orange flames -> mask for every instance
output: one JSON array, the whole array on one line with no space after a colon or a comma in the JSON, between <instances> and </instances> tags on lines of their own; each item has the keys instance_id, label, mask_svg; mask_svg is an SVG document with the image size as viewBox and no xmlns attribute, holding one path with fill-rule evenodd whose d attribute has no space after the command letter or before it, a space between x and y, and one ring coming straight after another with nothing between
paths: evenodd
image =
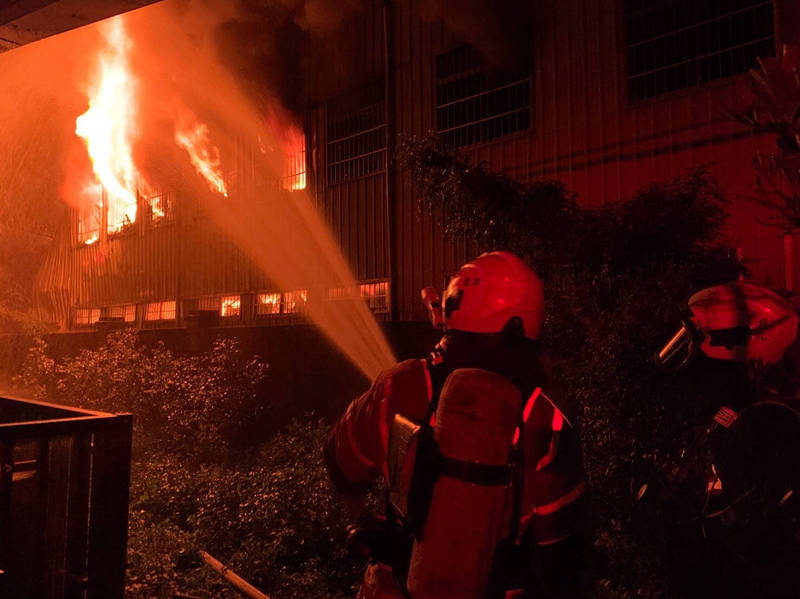
<instances>
[{"instance_id":1,"label":"orange flames","mask_svg":"<svg viewBox=\"0 0 800 599\"><path fill-rule=\"evenodd\" d=\"M289 191L302 190L306 188L307 167L306 152L306 139L305 134L298 126L294 125L288 112L276 103L273 102L268 108L266 122L267 133L274 142L273 150L278 150L283 156L283 167L281 175L282 187Z\"/></svg>"},{"instance_id":2,"label":"orange flames","mask_svg":"<svg viewBox=\"0 0 800 599\"><path fill-rule=\"evenodd\" d=\"M132 147L136 132L135 123L135 81L130 72L128 62L129 42L121 18L117 17L103 24L103 31L107 44L99 59L99 76L97 84L90 93L89 109L76 120L76 134L84 139L91 161L94 174L106 192L107 226L109 232L117 232L137 219L137 186L139 178L133 162ZM96 241L96 236L86 242Z\"/></svg>"},{"instance_id":3,"label":"orange flames","mask_svg":"<svg viewBox=\"0 0 800 599\"><path fill-rule=\"evenodd\" d=\"M221 173L219 148L210 143L208 126L194 119L189 119L190 124L184 124L176 127L174 138L176 143L188 152L192 164L200 175L208 182L211 189L227 197L227 187Z\"/></svg>"}]
</instances>

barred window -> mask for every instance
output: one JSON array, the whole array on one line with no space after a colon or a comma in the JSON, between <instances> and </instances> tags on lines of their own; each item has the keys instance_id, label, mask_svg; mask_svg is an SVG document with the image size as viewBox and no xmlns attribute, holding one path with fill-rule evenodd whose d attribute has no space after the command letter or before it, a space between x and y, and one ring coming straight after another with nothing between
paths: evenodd
<instances>
[{"instance_id":1,"label":"barred window","mask_svg":"<svg viewBox=\"0 0 800 599\"><path fill-rule=\"evenodd\" d=\"M96 188L87 194L89 197L84 198L85 204L78 212L77 225L77 239L79 244L91 245L99 240L102 227L103 193L101 186L97 185Z\"/></svg>"},{"instance_id":2,"label":"barred window","mask_svg":"<svg viewBox=\"0 0 800 599\"><path fill-rule=\"evenodd\" d=\"M176 308L176 300L171 300L169 301L164 301L147 303L145 307L145 321L154 321L175 320L177 315Z\"/></svg>"},{"instance_id":3,"label":"barred window","mask_svg":"<svg viewBox=\"0 0 800 599\"><path fill-rule=\"evenodd\" d=\"M236 318L241 316L241 295L233 295L231 296L225 296L220 299L220 315L225 318Z\"/></svg>"},{"instance_id":4,"label":"barred window","mask_svg":"<svg viewBox=\"0 0 800 599\"><path fill-rule=\"evenodd\" d=\"M327 181L329 185L360 177L384 170L386 162L386 127L383 83L380 82L367 87L359 92L330 101L327 107L328 122L327 131Z\"/></svg>"},{"instance_id":5,"label":"barred window","mask_svg":"<svg viewBox=\"0 0 800 599\"><path fill-rule=\"evenodd\" d=\"M757 57L775 55L773 0L717 0L713 2L699 2L695 0L626 0L628 91L630 101L635 102L706 82L720 79L744 72L755 65Z\"/></svg>"},{"instance_id":6,"label":"barred window","mask_svg":"<svg viewBox=\"0 0 800 599\"><path fill-rule=\"evenodd\" d=\"M468 146L481 143L519 131L528 129L531 124L531 106L530 73L506 72L488 68L479 52L473 46L463 46L436 56L436 130L444 140L455 147Z\"/></svg>"},{"instance_id":7,"label":"barred window","mask_svg":"<svg viewBox=\"0 0 800 599\"><path fill-rule=\"evenodd\" d=\"M136 304L127 304L125 305L111 306L105 310L107 316L113 318L122 320L127 323L135 322L136 318Z\"/></svg>"},{"instance_id":8,"label":"barred window","mask_svg":"<svg viewBox=\"0 0 800 599\"><path fill-rule=\"evenodd\" d=\"M389 305L388 300L388 295L389 285L388 281L380 281L374 282L364 283L360 285L360 295L366 302L368 307L375 313L384 313L388 312Z\"/></svg>"},{"instance_id":9,"label":"barred window","mask_svg":"<svg viewBox=\"0 0 800 599\"><path fill-rule=\"evenodd\" d=\"M100 318L101 312L100 308L78 308L74 310L74 324L77 326L88 326L98 322Z\"/></svg>"},{"instance_id":10,"label":"barred window","mask_svg":"<svg viewBox=\"0 0 800 599\"><path fill-rule=\"evenodd\" d=\"M307 290L296 290L283 293L283 309L285 314L304 312L308 296Z\"/></svg>"},{"instance_id":11,"label":"barred window","mask_svg":"<svg viewBox=\"0 0 800 599\"><path fill-rule=\"evenodd\" d=\"M257 316L279 315L281 311L281 294L273 292L274 293L260 293L256 295L255 312Z\"/></svg>"},{"instance_id":12,"label":"barred window","mask_svg":"<svg viewBox=\"0 0 800 599\"><path fill-rule=\"evenodd\" d=\"M175 217L174 210L175 207L174 194L165 192L157 192L143 198L143 204L147 217L147 223L153 226L157 226L168 223L173 221Z\"/></svg>"}]
</instances>

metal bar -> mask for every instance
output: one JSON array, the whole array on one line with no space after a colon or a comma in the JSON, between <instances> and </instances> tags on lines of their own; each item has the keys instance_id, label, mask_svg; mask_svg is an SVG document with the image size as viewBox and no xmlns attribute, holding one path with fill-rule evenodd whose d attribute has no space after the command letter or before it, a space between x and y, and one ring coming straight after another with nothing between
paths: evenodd
<instances>
[{"instance_id":1,"label":"metal bar","mask_svg":"<svg viewBox=\"0 0 800 599\"><path fill-rule=\"evenodd\" d=\"M703 21L695 23L679 29L675 29L663 34L634 43L626 44L629 49L641 45L679 33L685 32L707 24L717 22L744 12L755 10L772 4L772 0L768 0L742 9L737 10Z\"/></svg>"},{"instance_id":2,"label":"metal bar","mask_svg":"<svg viewBox=\"0 0 800 599\"><path fill-rule=\"evenodd\" d=\"M26 422L7 424L0 424L0 439L12 439L55 436L61 435L82 434L103 430L109 427L114 427L117 416L108 415L106 416L90 416L73 418Z\"/></svg>"},{"instance_id":3,"label":"metal bar","mask_svg":"<svg viewBox=\"0 0 800 599\"><path fill-rule=\"evenodd\" d=\"M87 566L87 558L91 469L91 435L74 436L69 469L69 479L67 495L67 531L64 590L65 599L85 599L86 589L88 579Z\"/></svg>"},{"instance_id":4,"label":"metal bar","mask_svg":"<svg viewBox=\"0 0 800 599\"><path fill-rule=\"evenodd\" d=\"M496 87L465 97L442 104L437 104L435 108L437 110L458 104L473 99L487 96L492 93L517 86L524 83L530 84L531 77L527 77L508 84Z\"/></svg>"},{"instance_id":5,"label":"metal bar","mask_svg":"<svg viewBox=\"0 0 800 599\"><path fill-rule=\"evenodd\" d=\"M466 128L478 124L522 112L529 111L530 107L528 106L515 109L514 110L494 115L477 120L471 121L446 129L439 130L438 133L446 133ZM497 137L503 136L501 135Z\"/></svg>"},{"instance_id":6,"label":"metal bar","mask_svg":"<svg viewBox=\"0 0 800 599\"><path fill-rule=\"evenodd\" d=\"M8 554L12 551L12 545L9 541L9 523L11 516L10 510L11 506L11 495L13 468L13 441L0 441L0 597L12 597L12 576L9 570L10 563Z\"/></svg>"},{"instance_id":7,"label":"metal bar","mask_svg":"<svg viewBox=\"0 0 800 599\"><path fill-rule=\"evenodd\" d=\"M666 66L628 76L629 81L648 75L669 70L675 67L694 62L714 56L724 54L742 48L758 44L762 42L767 41L774 38L774 34L769 36L753 40L739 45L727 47L717 51L701 55L696 56L686 60L670 64Z\"/></svg>"},{"instance_id":8,"label":"metal bar","mask_svg":"<svg viewBox=\"0 0 800 599\"><path fill-rule=\"evenodd\" d=\"M86 415L99 416L108 416L108 413L80 408L74 407L67 407L60 405L47 402L23 398L10 395L3 395L0 399L0 405L3 402L12 402L22 404L26 407L33 406L39 407L45 409L51 409L56 411Z\"/></svg>"},{"instance_id":9,"label":"metal bar","mask_svg":"<svg viewBox=\"0 0 800 599\"><path fill-rule=\"evenodd\" d=\"M87 571L88 575L87 599L122 599L124 594L131 453L132 418L129 414L115 417L115 425L96 432L93 439L90 507L90 521Z\"/></svg>"},{"instance_id":10,"label":"metal bar","mask_svg":"<svg viewBox=\"0 0 800 599\"><path fill-rule=\"evenodd\" d=\"M359 136L378 131L386 127L386 122L379 125L370 129L360 130L352 134L342 137L336 138L332 138L328 140L328 146L333 145L355 138Z\"/></svg>"},{"instance_id":11,"label":"metal bar","mask_svg":"<svg viewBox=\"0 0 800 599\"><path fill-rule=\"evenodd\" d=\"M328 165L329 168L340 164L353 163L357 160L378 154L384 153L386 151L385 147L377 150L372 151L354 156L351 158L347 158L339 161L333 162L329 162Z\"/></svg>"}]
</instances>

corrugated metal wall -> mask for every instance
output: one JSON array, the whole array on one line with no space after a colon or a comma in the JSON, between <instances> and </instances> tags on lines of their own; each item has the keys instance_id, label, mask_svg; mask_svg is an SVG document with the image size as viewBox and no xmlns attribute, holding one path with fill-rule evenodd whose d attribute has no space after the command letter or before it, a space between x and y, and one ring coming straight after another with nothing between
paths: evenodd
<instances>
[{"instance_id":1,"label":"corrugated metal wall","mask_svg":"<svg viewBox=\"0 0 800 599\"><path fill-rule=\"evenodd\" d=\"M524 181L540 178L558 178L579 194L579 202L591 206L626 198L651 181L671 179L695 165L707 164L732 199L728 240L742 251L759 281L800 284L800 242L787 249L778 231L755 223L755 217L764 213L750 200L755 194L751 163L756 147L770 148L771 139L757 139L722 116L721 108L738 105L743 83L738 76L678 91L631 105L628 101L625 56L624 0L537 0L532 35L531 128L472 148L474 159L486 162L495 170ZM327 135L329 103L322 102L308 111L311 181L317 204L331 225L357 279L384 278L391 272L397 300L396 315L401 320L425 318L417 293L426 284L442 285L445 276L478 250L465 244L444 242L435 218L421 214L404 174L395 170L390 200L386 198L386 169L335 184L327 184ZM146 236L110 241L107 246L75 249L53 261L48 285L57 290L67 279L81 282L72 293L72 301L90 306L147 297L191 297L205 294L259 289L267 284L233 246L203 226L183 220L182 225ZM435 127L435 56L462 44L442 23L425 20L421 15L422 0L398 0L392 3L394 102L394 128L399 135L424 135ZM339 34L324 42L326 61L311 69L309 98L322 93L329 98L355 92L384 76L383 2L374 2L371 10L347 22ZM777 20L778 33L789 39L800 25ZM783 11L791 0L776 0L776 11ZM783 272L793 258L794 273ZM392 228L396 245L389 248Z\"/></svg>"}]
</instances>

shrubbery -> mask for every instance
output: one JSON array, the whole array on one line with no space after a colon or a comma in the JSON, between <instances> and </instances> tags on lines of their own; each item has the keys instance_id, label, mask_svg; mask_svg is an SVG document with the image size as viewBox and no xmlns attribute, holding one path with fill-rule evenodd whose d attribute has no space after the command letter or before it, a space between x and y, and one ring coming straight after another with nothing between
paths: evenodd
<instances>
[{"instance_id":1,"label":"shrubbery","mask_svg":"<svg viewBox=\"0 0 800 599\"><path fill-rule=\"evenodd\" d=\"M113 412L132 411L135 425L130 508L127 596L133 599L163 599L177 592L210 598L236 596L224 580L199 560L198 550L205 550L257 586L280 597L345 597L357 580L357 566L344 552L344 537L347 521L342 507L329 488L321 451L326 425L312 416L301 422L278 422L270 416L275 408L262 400L267 366L257 358L245 356L235 340L219 339L208 353L189 357L177 356L160 345L150 349L139 346L135 330L111 332L101 346L61 360L49 359L45 342L36 342L17 381L42 399Z\"/></svg>"}]
</instances>

